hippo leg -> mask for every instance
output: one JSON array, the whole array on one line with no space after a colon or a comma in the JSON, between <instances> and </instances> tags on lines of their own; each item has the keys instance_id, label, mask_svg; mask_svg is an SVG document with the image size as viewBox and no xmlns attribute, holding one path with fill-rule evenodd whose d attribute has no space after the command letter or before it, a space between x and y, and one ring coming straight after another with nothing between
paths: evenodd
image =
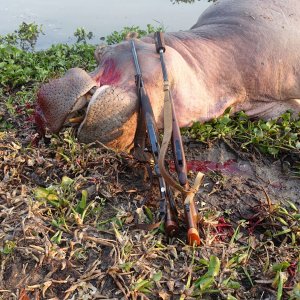
<instances>
[{"instance_id":1,"label":"hippo leg","mask_svg":"<svg viewBox=\"0 0 300 300\"><path fill-rule=\"evenodd\" d=\"M300 99L294 99L287 101L282 104L282 105L284 109L284 111L288 110L292 110L293 114L294 117L297 118L299 117L300 109Z\"/></svg>"},{"instance_id":2,"label":"hippo leg","mask_svg":"<svg viewBox=\"0 0 300 300\"><path fill-rule=\"evenodd\" d=\"M291 99L287 101L274 101L270 102L260 101L251 101L249 107L245 107L241 106L234 110L236 111L243 110L251 117L259 117L267 120L268 119L273 119L279 116L288 110L293 112L292 113L293 118L297 118L299 117L300 109L300 99ZM252 104L254 103L255 105Z\"/></svg>"}]
</instances>

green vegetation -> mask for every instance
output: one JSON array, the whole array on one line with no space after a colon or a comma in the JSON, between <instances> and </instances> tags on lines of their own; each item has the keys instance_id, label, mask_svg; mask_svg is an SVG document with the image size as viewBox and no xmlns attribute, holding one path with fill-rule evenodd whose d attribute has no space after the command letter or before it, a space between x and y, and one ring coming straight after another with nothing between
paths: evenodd
<instances>
[{"instance_id":1,"label":"green vegetation","mask_svg":"<svg viewBox=\"0 0 300 300\"><path fill-rule=\"evenodd\" d=\"M19 27L17 31L16 29L13 33L2 36L0 36L0 44L3 45L11 45L16 46L24 50L34 50L37 40L40 34L43 34L42 27L34 23L27 23L23 22Z\"/></svg>"},{"instance_id":2,"label":"green vegetation","mask_svg":"<svg viewBox=\"0 0 300 300\"><path fill-rule=\"evenodd\" d=\"M149 194L143 183L139 186L136 172L144 169L126 153L116 153L108 149L78 143L71 129L66 129L58 135L52 135L48 142L36 145L36 133L32 120L36 91L43 82L60 75L70 68L77 66L91 71L95 66L93 55L95 46L88 43L93 34L80 28L75 31L77 43L70 45L63 44L53 45L47 50L35 51L35 45L42 28L35 24L23 23L15 33L0 37L0 250L0 299L8 299L12 294L24 300L33 297L43 299L92 299L104 297L158 299L169 299L170 294L181 299L258 299L264 296L280 299L300 299L300 265L299 254L300 232L300 210L289 198L282 202L273 199L263 190L262 196L246 217L241 211L238 220L234 218L232 212L221 207L201 206L200 232L203 245L199 248L187 246L184 241L185 236L168 240L160 229L145 233L134 229L134 218L138 216L149 222L155 221L153 202L143 209L138 206ZM291 120L291 115L288 111L275 121L250 120L243 112L233 116L227 110L222 117L205 124L196 123L183 131L186 138L199 141L202 145L209 146L222 140L240 156L267 157L272 160L284 156L293 156L295 161L299 161L300 141L300 120ZM130 31L138 31L140 36L157 30L149 24L145 31L137 27L126 27L120 32L114 32L105 39L108 44L120 42ZM221 191L228 180L225 175L213 171L209 176ZM294 177L300 176L300 164L294 163L293 167ZM230 199L238 199L237 195L230 192L223 202ZM253 186L250 193L263 189ZM200 196L214 194L215 190ZM200 204L208 198L199 198ZM3 280L8 286L1 286ZM241 190L241 198L246 197Z\"/></svg>"},{"instance_id":3,"label":"green vegetation","mask_svg":"<svg viewBox=\"0 0 300 300\"><path fill-rule=\"evenodd\" d=\"M13 90L24 88L31 88L50 78L58 76L65 72L70 68L75 67L80 67L87 70L91 70L96 66L94 58L95 45L87 44L87 40L91 39L93 35L91 32L87 33L83 28L78 28L74 34L78 42L72 45L62 44L52 45L49 49L41 51L28 51L27 47L23 47L28 43L32 46L31 50L33 49L40 33L42 33L41 28L34 24L29 24L23 23L18 30L11 34L4 36L0 36L0 66L1 70L0 77L0 87L5 91L9 92ZM136 26L126 27L120 32L114 32L106 38L106 43L111 44L122 41L130 32L137 32L140 37L159 29L149 25L143 30Z\"/></svg>"},{"instance_id":4,"label":"green vegetation","mask_svg":"<svg viewBox=\"0 0 300 300\"><path fill-rule=\"evenodd\" d=\"M105 40L106 40L107 44L114 44L124 40L128 35L128 34L133 33L133 32L138 34L138 37L142 37L148 34L153 33L156 31L161 30L163 30L163 27L159 26L160 27L155 27L152 25L148 24L146 29L144 30L137 26L124 27L120 32L116 31L115 31L111 34L107 36Z\"/></svg>"},{"instance_id":5,"label":"green vegetation","mask_svg":"<svg viewBox=\"0 0 300 300\"><path fill-rule=\"evenodd\" d=\"M64 237L63 233L68 235L72 229L78 225L83 225L86 217L92 217L95 221L95 214L101 215L101 211L105 202L98 197L97 201L94 200L87 203L88 193L86 189L81 189L79 198L77 195L78 186L82 187L83 182L78 182L66 176L63 176L61 182L55 185L52 185L46 188L39 187L34 190L35 198L39 204L43 206L48 210L47 214L51 215L53 219L52 220L51 225L57 229L57 230L50 239L57 244L61 243Z\"/></svg>"},{"instance_id":6,"label":"green vegetation","mask_svg":"<svg viewBox=\"0 0 300 300\"><path fill-rule=\"evenodd\" d=\"M14 33L6 36L0 36L0 66L1 70L0 77L0 88L6 92L10 92L22 89L29 89L52 77L58 76L63 73L68 69L77 66L88 69L92 69L95 65L93 58L93 54L95 49L94 45L81 44L77 43L73 45L60 44L51 46L49 49L42 51L27 51L26 43L32 46L31 50L33 50L38 37L41 32L41 28L34 24L29 24L23 23ZM85 33L81 30L77 30L75 33L79 39L84 39ZM79 32L84 36L79 36Z\"/></svg>"}]
</instances>

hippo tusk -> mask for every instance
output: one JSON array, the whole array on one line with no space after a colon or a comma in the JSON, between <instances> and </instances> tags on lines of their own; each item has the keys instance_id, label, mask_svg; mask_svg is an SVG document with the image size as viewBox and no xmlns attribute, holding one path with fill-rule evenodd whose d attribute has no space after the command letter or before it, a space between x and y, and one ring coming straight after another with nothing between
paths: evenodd
<instances>
[{"instance_id":1,"label":"hippo tusk","mask_svg":"<svg viewBox=\"0 0 300 300\"><path fill-rule=\"evenodd\" d=\"M69 117L68 122L74 124L79 124L84 120L85 116L80 116L76 117L70 118Z\"/></svg>"},{"instance_id":2,"label":"hippo tusk","mask_svg":"<svg viewBox=\"0 0 300 300\"><path fill-rule=\"evenodd\" d=\"M91 96L95 93L98 88L99 87L94 87L88 92L87 96L91 95ZM90 100L90 99L91 98L87 99Z\"/></svg>"}]
</instances>

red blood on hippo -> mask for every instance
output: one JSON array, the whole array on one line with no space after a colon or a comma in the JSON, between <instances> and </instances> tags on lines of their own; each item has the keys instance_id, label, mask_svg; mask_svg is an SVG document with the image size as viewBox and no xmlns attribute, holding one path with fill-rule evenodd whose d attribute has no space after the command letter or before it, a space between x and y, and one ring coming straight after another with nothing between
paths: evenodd
<instances>
[{"instance_id":1,"label":"red blood on hippo","mask_svg":"<svg viewBox=\"0 0 300 300\"><path fill-rule=\"evenodd\" d=\"M98 78L100 86L107 85L111 85L116 84L119 82L121 75L120 71L118 70L117 69L114 60L110 59L108 59L103 63L103 67L104 69L102 75Z\"/></svg>"},{"instance_id":2,"label":"red blood on hippo","mask_svg":"<svg viewBox=\"0 0 300 300\"><path fill-rule=\"evenodd\" d=\"M40 136L43 137L45 136L46 125L45 118L42 111L39 106L37 106L34 115L34 121L37 127L37 130Z\"/></svg>"}]
</instances>

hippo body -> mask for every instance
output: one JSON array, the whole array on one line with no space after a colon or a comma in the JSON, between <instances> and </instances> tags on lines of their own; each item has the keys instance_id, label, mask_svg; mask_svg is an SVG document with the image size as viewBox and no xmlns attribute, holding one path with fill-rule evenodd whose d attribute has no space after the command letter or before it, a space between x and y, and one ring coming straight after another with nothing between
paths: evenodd
<instances>
[{"instance_id":1,"label":"hippo body","mask_svg":"<svg viewBox=\"0 0 300 300\"><path fill-rule=\"evenodd\" d=\"M297 115L300 111L300 0L220 0L208 8L200 17L197 22L190 30L165 34L166 50L165 56L171 85L171 90L180 127L189 126L195 121L204 122L221 115L228 107L232 107L232 112L243 110L251 117L273 118L290 109ZM85 105L84 95L94 86L98 88L89 102L85 118L79 128L78 135L79 141L90 142L98 140L112 147L124 149L132 145L137 123L138 102L135 84L135 70L129 41L96 50L95 57L99 64L97 69L89 74L79 69L71 69L63 78L54 80L42 87L38 95L38 116L53 131L58 131L71 112ZM159 56L155 51L154 39L151 35L135 41L145 83L159 128L163 127L163 81Z\"/></svg>"}]
</instances>

